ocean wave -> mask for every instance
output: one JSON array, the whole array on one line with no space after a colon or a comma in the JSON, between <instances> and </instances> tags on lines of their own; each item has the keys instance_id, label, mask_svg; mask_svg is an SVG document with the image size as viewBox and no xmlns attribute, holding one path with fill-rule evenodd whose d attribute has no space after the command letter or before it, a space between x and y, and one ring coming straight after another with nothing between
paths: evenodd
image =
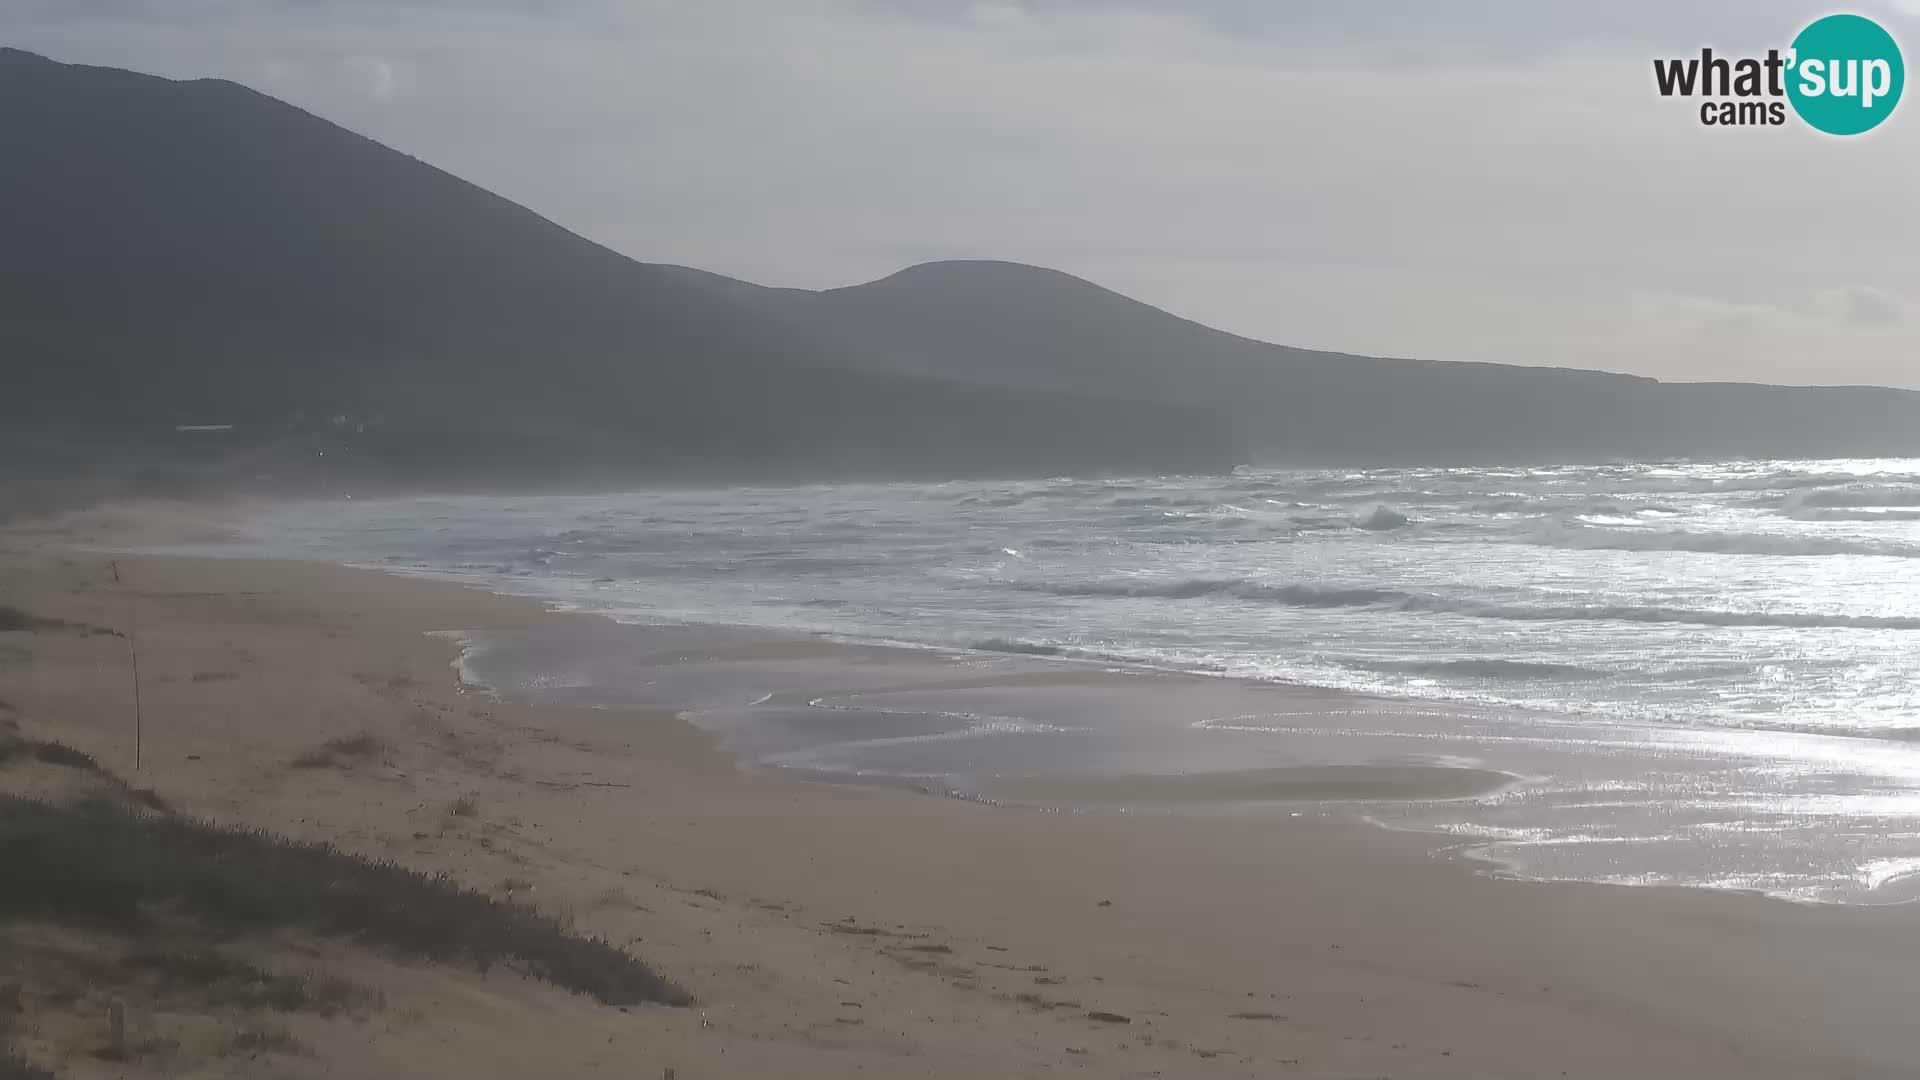
<instances>
[{"instance_id":1,"label":"ocean wave","mask_svg":"<svg viewBox=\"0 0 1920 1080\"><path fill-rule=\"evenodd\" d=\"M1835 522L1884 522L1920 520L1920 509L1857 509L1818 507L1803 507L1788 510L1786 514L1796 520Z\"/></svg>"},{"instance_id":2,"label":"ocean wave","mask_svg":"<svg viewBox=\"0 0 1920 1080\"><path fill-rule=\"evenodd\" d=\"M1920 616L1721 610L1614 604L1579 605L1506 603L1371 587L1335 587L1299 584L1275 584L1240 578L1187 578L1166 580L1118 580L1063 583L1013 583L1014 589L1070 597L1197 599L1217 596L1303 608L1374 608L1424 614L1446 614L1515 621L1614 621L1735 627L1786 628L1920 629Z\"/></svg>"},{"instance_id":3,"label":"ocean wave","mask_svg":"<svg viewBox=\"0 0 1920 1080\"><path fill-rule=\"evenodd\" d=\"M1354 527L1370 531L1384 531L1404 528L1410 524L1410 518L1384 505L1376 505L1367 513L1352 519Z\"/></svg>"},{"instance_id":4,"label":"ocean wave","mask_svg":"<svg viewBox=\"0 0 1920 1080\"><path fill-rule=\"evenodd\" d=\"M1222 509L1215 500L1201 495L1167 495L1163 494L1145 495L1134 494L1112 496L1105 501L1106 506L1121 509L1154 508L1205 508Z\"/></svg>"},{"instance_id":5,"label":"ocean wave","mask_svg":"<svg viewBox=\"0 0 1920 1080\"><path fill-rule=\"evenodd\" d=\"M1648 490L1701 493L1723 493L1785 491L1854 486L1860 485L1861 477L1855 473L1826 471L1818 472L1789 470L1724 477L1674 476L1645 475L1634 479L1635 486ZM1883 482L1911 481L1920 484L1920 476L1888 474L1877 479Z\"/></svg>"},{"instance_id":6,"label":"ocean wave","mask_svg":"<svg viewBox=\"0 0 1920 1080\"><path fill-rule=\"evenodd\" d=\"M1608 672L1572 664L1492 658L1434 660L1388 660L1348 659L1336 661L1345 667L1388 673L1450 677L1469 677L1508 680L1568 680L1606 677Z\"/></svg>"},{"instance_id":7,"label":"ocean wave","mask_svg":"<svg viewBox=\"0 0 1920 1080\"><path fill-rule=\"evenodd\" d=\"M1369 588L1332 588L1309 585L1274 585L1241 578L1200 578L1159 579L1126 579L1059 583L1037 582L1016 582L1013 587L1025 591L1072 597L1091 597L1192 599L1216 595L1225 595L1241 599L1274 601L1300 607L1351 607L1388 603L1407 598L1409 594L1393 590Z\"/></svg>"},{"instance_id":8,"label":"ocean wave","mask_svg":"<svg viewBox=\"0 0 1920 1080\"><path fill-rule=\"evenodd\" d=\"M1759 533L1697 531L1671 528L1625 529L1555 523L1541 527L1524 540L1539 546L1588 550L1649 551L1679 551L1700 553L1794 556L1865 555L1909 558L1920 557L1920 547L1843 538Z\"/></svg>"},{"instance_id":9,"label":"ocean wave","mask_svg":"<svg viewBox=\"0 0 1920 1080\"><path fill-rule=\"evenodd\" d=\"M994 637L968 642L965 647L973 650L1042 657L1134 665L1185 671L1221 674L1228 670L1224 664L1192 659L1172 660L1151 650L1128 651L1096 650L1044 641L1033 641L1015 638Z\"/></svg>"},{"instance_id":10,"label":"ocean wave","mask_svg":"<svg viewBox=\"0 0 1920 1080\"><path fill-rule=\"evenodd\" d=\"M1024 655L1047 656L1062 656L1066 651L1065 647L1057 645L1004 638L990 638L969 642L968 648L977 650Z\"/></svg>"},{"instance_id":11,"label":"ocean wave","mask_svg":"<svg viewBox=\"0 0 1920 1080\"><path fill-rule=\"evenodd\" d=\"M1406 610L1453 613L1475 617L1525 621L1622 621L1643 623L1766 628L1836 628L1920 630L1920 617L1863 615L1836 613L1741 611L1692 609L1626 605L1562 605L1540 606L1501 605L1434 597L1416 597L1402 608Z\"/></svg>"},{"instance_id":12,"label":"ocean wave","mask_svg":"<svg viewBox=\"0 0 1920 1080\"><path fill-rule=\"evenodd\" d=\"M1018 493L987 493L966 495L954 500L958 506L979 506L993 508L1004 508L1018 506L1034 498L1041 493L1027 492Z\"/></svg>"},{"instance_id":13,"label":"ocean wave","mask_svg":"<svg viewBox=\"0 0 1920 1080\"><path fill-rule=\"evenodd\" d=\"M1792 494L1787 501L1790 506L1821 507L1905 507L1920 506L1920 484L1853 484L1837 487L1825 487Z\"/></svg>"},{"instance_id":14,"label":"ocean wave","mask_svg":"<svg viewBox=\"0 0 1920 1080\"><path fill-rule=\"evenodd\" d=\"M1480 500L1466 503L1464 508L1470 513L1492 515L1513 515L1520 514L1543 515L1562 513L1625 517L1646 513L1679 513L1673 507L1657 504L1637 504L1610 499L1557 498L1553 497L1529 498L1512 497Z\"/></svg>"},{"instance_id":15,"label":"ocean wave","mask_svg":"<svg viewBox=\"0 0 1920 1080\"><path fill-rule=\"evenodd\" d=\"M1353 526L1350 518L1309 515L1292 515L1287 518L1288 525L1297 531L1331 530L1335 529L1346 530Z\"/></svg>"}]
</instances>

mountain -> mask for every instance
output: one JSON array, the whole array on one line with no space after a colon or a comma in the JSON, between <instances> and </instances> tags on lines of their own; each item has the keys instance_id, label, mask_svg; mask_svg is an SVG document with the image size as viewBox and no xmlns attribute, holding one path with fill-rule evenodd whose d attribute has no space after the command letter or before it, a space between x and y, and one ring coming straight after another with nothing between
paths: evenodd
<instances>
[{"instance_id":1,"label":"mountain","mask_svg":"<svg viewBox=\"0 0 1920 1080\"><path fill-rule=\"evenodd\" d=\"M63 65L14 49L0 56L0 374L0 427L81 446L120 439L138 450L180 443L175 425L234 424L234 432L185 440L333 460L329 467L414 475L556 480L579 468L612 475L932 474L1085 470L1220 471L1242 459L1242 450L1205 410L1063 389L1036 393L926 374L841 366L834 344L664 268L630 260L461 180L283 103L226 81L177 82L118 70Z\"/></svg>"},{"instance_id":2,"label":"mountain","mask_svg":"<svg viewBox=\"0 0 1920 1080\"><path fill-rule=\"evenodd\" d=\"M1285 465L1920 454L1920 394L1879 388L1682 384L1594 371L1369 357L1287 348L1210 329L1060 272L996 261L927 263L867 284L823 291L769 288L689 268L637 263L472 185L288 105L226 81L177 81L0 51L0 376L0 441L29 439L31 454L83 461L106 445L129 457L199 452L281 475L292 467L433 482L600 483L660 476L799 478L853 475L1219 471L1250 457ZM177 435L174 425L234 424L229 433Z\"/></svg>"},{"instance_id":3,"label":"mountain","mask_svg":"<svg viewBox=\"0 0 1920 1080\"><path fill-rule=\"evenodd\" d=\"M1220 413L1262 459L1283 464L1425 463L1618 459L1871 456L1920 454L1920 393L1873 387L1780 387L1749 384L1664 383L1649 378L1575 369L1381 358L1299 349L1252 340L1191 322L1064 273L1011 263L975 261L925 264L867 284L817 293L762 289L691 271L689 277L840 344L841 362L868 370L918 373L1034 388L1101 387L1109 393L1199 407Z\"/></svg>"}]
</instances>

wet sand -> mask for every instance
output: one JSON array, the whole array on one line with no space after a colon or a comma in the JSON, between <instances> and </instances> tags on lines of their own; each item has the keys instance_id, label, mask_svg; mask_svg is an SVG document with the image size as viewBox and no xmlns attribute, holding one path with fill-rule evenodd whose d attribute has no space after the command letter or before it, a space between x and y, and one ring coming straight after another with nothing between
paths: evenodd
<instances>
[{"instance_id":1,"label":"wet sand","mask_svg":"<svg viewBox=\"0 0 1920 1080\"><path fill-rule=\"evenodd\" d=\"M1442 800L1490 793L1518 780L1515 774L1352 736L1345 727L1287 740L1220 730L1194 740L1189 731L1223 716L1249 722L1248 708L1351 722L1403 707L1398 703L1335 692L1002 654L849 644L742 628L616 625L598 617L528 628L461 634L460 671L469 684L533 705L670 708L716 737L719 748L774 775L935 791L1060 810L1144 808L1151 805ZM1420 713L1429 726L1439 714L1427 706Z\"/></svg>"},{"instance_id":2,"label":"wet sand","mask_svg":"<svg viewBox=\"0 0 1920 1080\"><path fill-rule=\"evenodd\" d=\"M1515 780L1510 774L1474 768L1412 765L1319 765L1158 776L1138 775L1103 778L1047 778L991 783L982 787L983 793L997 801L1049 804L1104 804L1122 807L1161 803L1228 803L1431 800L1469 797L1496 791Z\"/></svg>"},{"instance_id":3,"label":"wet sand","mask_svg":"<svg viewBox=\"0 0 1920 1080\"><path fill-rule=\"evenodd\" d=\"M133 771L126 641L59 634L0 633L0 695L22 732L77 745L188 813L334 843L513 894L631 948L697 994L696 1008L613 1010L507 973L402 963L346 949L338 968L385 991L378 1014L293 1025L307 1052L286 1070L419 1075L821 1076L1138 1075L1910 1075L1920 1064L1920 1036L1907 1015L1920 975L1920 924L1911 908L1816 908L1736 894L1494 880L1425 838L1310 816L1050 813L872 788L802 783L736 765L723 722L695 727L662 706L597 702L585 677L535 703L498 702L461 689L452 666L461 644L436 630L528 635L590 621L459 588L311 564L117 557L79 550L114 534L22 529L0 549L0 598L34 612L128 632L140 650L145 760ZM707 647L678 643L652 657L657 692L746 706L787 680L798 708L837 665L929 695L935 660L720 633ZM1468 770L1409 769L1260 770L1206 779L1200 794L1329 798L1444 793L1493 781ZM374 733L391 751L353 768L301 769L290 764L328 739ZM1190 787L1177 779L1129 782L1128 799ZM1009 693L1049 678L1038 668L1007 673ZM1094 708L1104 690L1057 685L1066 695Z\"/></svg>"}]
</instances>

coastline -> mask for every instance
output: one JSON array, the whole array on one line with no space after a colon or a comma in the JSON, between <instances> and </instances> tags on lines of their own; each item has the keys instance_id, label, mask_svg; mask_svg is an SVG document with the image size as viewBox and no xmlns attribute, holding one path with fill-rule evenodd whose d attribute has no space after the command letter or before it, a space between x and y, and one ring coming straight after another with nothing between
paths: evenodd
<instances>
[{"instance_id":1,"label":"coastline","mask_svg":"<svg viewBox=\"0 0 1920 1080\"><path fill-rule=\"evenodd\" d=\"M523 896L631 949L695 992L698 1007L620 1012L503 974L443 976L456 1002L307 1033L323 1061L346 1072L677 1075L1031 1075L1057 1070L1166 1075L1616 1073L1898 1075L1920 1057L1901 1006L1920 947L1906 945L1920 912L1899 908L1816 908L1739 894L1499 880L1462 859L1436 858L1438 838L1311 819L1049 814L873 788L812 784L740 770L706 732L659 708L488 702L456 685L457 643L431 634L550 626L579 617L449 584L306 563L102 556L79 549L104 540L56 530L14 530L0 546L0 582L10 603L50 616L132 631L140 645L146 731L143 770L127 771L126 686L101 680L119 642L61 638L20 643L28 662L0 665L0 690L27 733L66 741L129 773L186 813L311 839L445 873L479 887L524 879ZM356 769L296 770L286 763L325 740L368 731L393 747L388 759ZM417 827L459 798L479 809L434 833Z\"/></svg>"}]
</instances>

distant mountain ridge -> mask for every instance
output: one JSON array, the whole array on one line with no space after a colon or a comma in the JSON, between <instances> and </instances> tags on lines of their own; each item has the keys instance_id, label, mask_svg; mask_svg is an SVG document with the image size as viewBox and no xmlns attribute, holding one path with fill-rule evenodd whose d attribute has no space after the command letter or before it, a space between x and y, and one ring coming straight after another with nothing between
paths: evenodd
<instances>
[{"instance_id":1,"label":"distant mountain ridge","mask_svg":"<svg viewBox=\"0 0 1920 1080\"><path fill-rule=\"evenodd\" d=\"M1190 322L1055 270L997 262L927 263L867 284L819 292L764 287L697 270L636 262L446 173L248 88L215 80L181 82L0 50L0 304L0 426L88 444L117 439L166 443L175 424L234 423L249 452L425 478L466 475L540 484L588 471L614 479L693 474L768 478L1005 473L1220 471L1254 457L1279 464L1437 463L1647 457L1789 457L1920 453L1920 393L1881 389L1679 384L1591 371L1349 356L1262 343Z\"/></svg>"},{"instance_id":2,"label":"distant mountain ridge","mask_svg":"<svg viewBox=\"0 0 1920 1080\"><path fill-rule=\"evenodd\" d=\"M975 261L922 264L866 284L814 293L784 289L758 290L757 303L842 344L841 362L871 370L933 373L1036 388L1099 386L1108 392L1205 408L1220 413L1256 455L1278 464L1430 464L1685 457L1714 458L1905 455L1920 452L1920 392L1876 387L1788 387L1725 383L1664 383L1652 378L1580 369L1374 357L1278 346L1206 327L1058 271L1011 263ZM740 283L691 271L713 288L738 290Z\"/></svg>"},{"instance_id":3,"label":"distant mountain ridge","mask_svg":"<svg viewBox=\"0 0 1920 1080\"><path fill-rule=\"evenodd\" d=\"M0 396L0 421L78 437L169 434L175 424L236 422L238 432L418 476L508 472L535 482L578 467L615 475L904 475L1094 470L1205 471L1231 468L1245 452L1205 411L1094 393L1024 393L970 382L842 367L828 344L685 279L679 271L633 261L454 177L262 94L222 81L176 82L117 70L67 66L11 49L0 56L0 295L0 361L13 392Z\"/></svg>"}]
</instances>

